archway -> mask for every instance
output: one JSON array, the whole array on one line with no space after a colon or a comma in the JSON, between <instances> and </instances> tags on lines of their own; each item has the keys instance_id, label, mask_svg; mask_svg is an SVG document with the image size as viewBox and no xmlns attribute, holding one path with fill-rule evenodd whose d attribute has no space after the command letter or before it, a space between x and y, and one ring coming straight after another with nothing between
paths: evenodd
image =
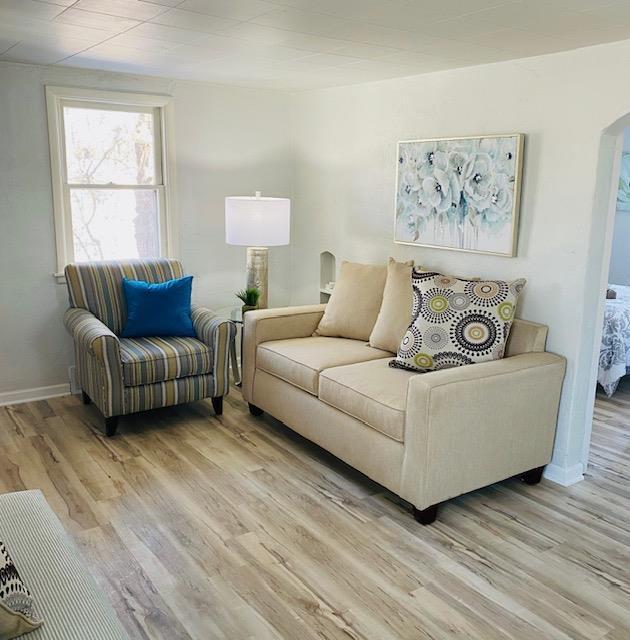
<instances>
[{"instance_id":1,"label":"archway","mask_svg":"<svg viewBox=\"0 0 630 640\"><path fill-rule=\"evenodd\" d=\"M595 397L597 385L597 373L606 299L605 292L607 288L612 245L624 128L630 127L630 113L617 120L603 131L600 143L590 233L590 240L585 277L585 312L581 329L581 348L576 370L580 377L576 379L576 396L583 399L574 406L573 424L583 425L583 436L581 452L582 472L586 470L588 463L592 429Z\"/></svg>"}]
</instances>

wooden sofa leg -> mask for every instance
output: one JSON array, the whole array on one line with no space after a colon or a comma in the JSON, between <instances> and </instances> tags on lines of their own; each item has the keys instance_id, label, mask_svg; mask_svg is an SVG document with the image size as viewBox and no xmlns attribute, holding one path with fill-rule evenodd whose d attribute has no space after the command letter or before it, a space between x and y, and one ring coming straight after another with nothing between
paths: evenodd
<instances>
[{"instance_id":1,"label":"wooden sofa leg","mask_svg":"<svg viewBox=\"0 0 630 640\"><path fill-rule=\"evenodd\" d=\"M533 485L537 484L541 481L543 473L545 467L542 466L537 468L532 469L524 473L522 477L524 482L529 485Z\"/></svg>"},{"instance_id":2,"label":"wooden sofa leg","mask_svg":"<svg viewBox=\"0 0 630 640\"><path fill-rule=\"evenodd\" d=\"M107 437L111 437L115 435L117 430L118 422L118 416L111 417L105 417L105 431Z\"/></svg>"},{"instance_id":3,"label":"wooden sofa leg","mask_svg":"<svg viewBox=\"0 0 630 640\"><path fill-rule=\"evenodd\" d=\"M247 403L249 404L249 410L251 415L256 417L261 416L264 412L263 410L256 406L251 403Z\"/></svg>"},{"instance_id":4,"label":"wooden sofa leg","mask_svg":"<svg viewBox=\"0 0 630 640\"><path fill-rule=\"evenodd\" d=\"M437 516L439 504L435 504L422 510L413 507L413 516L420 524L424 525L428 525L434 522Z\"/></svg>"},{"instance_id":5,"label":"wooden sofa leg","mask_svg":"<svg viewBox=\"0 0 630 640\"><path fill-rule=\"evenodd\" d=\"M86 392L82 390L81 393L82 398L82 402L84 405L88 405L91 404L91 400L89 396Z\"/></svg>"},{"instance_id":6,"label":"wooden sofa leg","mask_svg":"<svg viewBox=\"0 0 630 640\"><path fill-rule=\"evenodd\" d=\"M219 396L217 397L212 397L211 399L214 410L216 415L218 416L222 415L223 411L223 396Z\"/></svg>"}]
</instances>

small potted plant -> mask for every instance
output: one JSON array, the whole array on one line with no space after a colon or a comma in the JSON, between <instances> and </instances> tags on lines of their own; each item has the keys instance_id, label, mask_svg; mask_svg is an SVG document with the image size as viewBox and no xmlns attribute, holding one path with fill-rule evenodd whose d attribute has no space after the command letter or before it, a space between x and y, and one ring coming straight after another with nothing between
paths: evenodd
<instances>
[{"instance_id":1,"label":"small potted plant","mask_svg":"<svg viewBox=\"0 0 630 640\"><path fill-rule=\"evenodd\" d=\"M236 297L240 299L243 303L242 310L243 315L247 311L257 309L258 305L258 301L260 296L260 291L254 287L250 287L237 292Z\"/></svg>"}]
</instances>

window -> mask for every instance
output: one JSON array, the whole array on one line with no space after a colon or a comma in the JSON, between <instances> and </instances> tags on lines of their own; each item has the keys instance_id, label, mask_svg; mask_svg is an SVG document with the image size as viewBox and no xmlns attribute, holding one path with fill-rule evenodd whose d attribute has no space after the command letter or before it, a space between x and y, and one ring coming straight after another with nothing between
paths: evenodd
<instances>
[{"instance_id":1,"label":"window","mask_svg":"<svg viewBox=\"0 0 630 640\"><path fill-rule=\"evenodd\" d=\"M174 255L174 223L171 203L173 187L168 165L167 122L171 102L167 97L53 87L46 87L58 261L58 277L69 262L165 256Z\"/></svg>"}]
</instances>

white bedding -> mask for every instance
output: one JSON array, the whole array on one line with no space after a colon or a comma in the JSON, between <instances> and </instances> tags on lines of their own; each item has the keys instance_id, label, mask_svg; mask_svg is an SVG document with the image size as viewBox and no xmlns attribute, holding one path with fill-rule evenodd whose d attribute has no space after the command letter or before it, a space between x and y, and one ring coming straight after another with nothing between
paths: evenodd
<instances>
[{"instance_id":1,"label":"white bedding","mask_svg":"<svg viewBox=\"0 0 630 640\"><path fill-rule=\"evenodd\" d=\"M599 361L598 381L608 396L612 395L616 389L620 379L630 372L630 286L616 285L612 284L608 286L617 292L617 298L612 300L606 300L603 330Z\"/></svg>"}]
</instances>

